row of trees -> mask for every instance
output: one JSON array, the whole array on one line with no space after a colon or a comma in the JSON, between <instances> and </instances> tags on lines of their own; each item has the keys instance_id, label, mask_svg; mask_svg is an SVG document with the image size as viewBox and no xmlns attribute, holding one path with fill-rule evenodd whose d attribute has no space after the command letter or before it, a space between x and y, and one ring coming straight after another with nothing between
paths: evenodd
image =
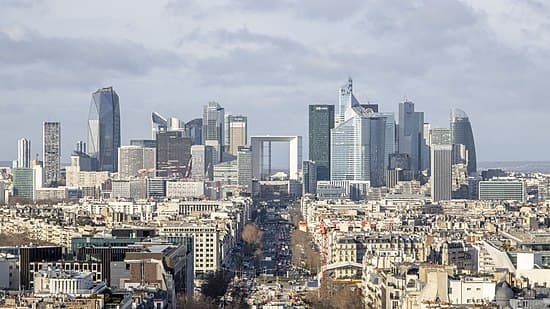
<instances>
[{"instance_id":1,"label":"row of trees","mask_svg":"<svg viewBox=\"0 0 550 309\"><path fill-rule=\"evenodd\" d=\"M241 236L244 242L243 254L249 256L254 256L258 262L260 260L263 254L263 233L256 224L247 224L244 228Z\"/></svg>"},{"instance_id":2,"label":"row of trees","mask_svg":"<svg viewBox=\"0 0 550 309\"><path fill-rule=\"evenodd\" d=\"M341 308L356 309L364 309L364 302L362 296L361 290L352 284L343 284L337 283L329 279L324 279L318 291L312 292L306 296L305 302L313 308L320 309L337 309Z\"/></svg>"}]
</instances>

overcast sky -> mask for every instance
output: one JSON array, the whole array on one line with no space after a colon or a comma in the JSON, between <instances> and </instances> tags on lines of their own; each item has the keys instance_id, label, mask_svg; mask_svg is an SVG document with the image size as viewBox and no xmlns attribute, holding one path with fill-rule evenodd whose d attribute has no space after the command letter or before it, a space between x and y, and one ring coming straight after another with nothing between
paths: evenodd
<instances>
[{"instance_id":1,"label":"overcast sky","mask_svg":"<svg viewBox=\"0 0 550 309\"><path fill-rule=\"evenodd\" d=\"M86 125L91 95L97 88L112 85L120 96L123 145L133 138L150 138L150 113L154 111L186 121L202 116L202 105L211 100L218 101L228 112L249 115L250 134L307 135L307 104L337 104L339 87L350 75L354 81L354 92L360 101L378 103L383 111L397 111L397 104L405 97L415 102L417 110L425 111L425 120L436 126L448 126L450 108L459 107L469 115L474 131L479 161L510 160L548 160L550 156L550 108L547 101L550 71L550 2L542 0L426 1L376 0L238 0L216 1L192 0L170 1L46 1L0 0L0 160L16 159L18 137L32 139L32 153L41 153L41 126L44 119L62 122L63 162L67 162L76 141L86 139Z\"/></svg>"}]
</instances>

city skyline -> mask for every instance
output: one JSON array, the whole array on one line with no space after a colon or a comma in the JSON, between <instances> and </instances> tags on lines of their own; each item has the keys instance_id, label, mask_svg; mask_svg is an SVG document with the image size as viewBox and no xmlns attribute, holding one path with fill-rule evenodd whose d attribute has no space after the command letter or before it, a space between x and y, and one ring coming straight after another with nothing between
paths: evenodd
<instances>
[{"instance_id":1,"label":"city skyline","mask_svg":"<svg viewBox=\"0 0 550 309\"><path fill-rule=\"evenodd\" d=\"M393 141L387 140L386 143L386 152L391 153L395 150L397 151L399 147L397 143L399 135L399 113L400 115L399 109L404 105L408 105L412 106L413 112L415 108L415 102L405 99L404 101L397 103L398 111L396 112L392 110L385 110L386 107L383 104L380 108L378 104L371 104L371 102L367 102L367 104L362 104L353 95L353 99L350 104L354 104L358 106L355 108L375 108L375 113L376 117L380 117L384 118L389 117L387 121L388 125L385 130L387 131L386 133L393 131L395 132L395 137ZM445 122L439 120L435 123L440 123L444 124L440 127L445 127L451 129L455 124L455 118L462 119L458 122L463 121L467 126L467 133L464 134L470 134L468 139L473 138L475 141L475 138L470 135L476 136L475 131L476 124L473 125L473 129L470 123L468 115L460 109L456 108L452 108L448 111L450 116L447 119L447 126L444 125ZM167 120L162 119L168 123L175 121L181 122L177 126L184 124L186 127L188 122L190 124L194 121L199 120L203 120L205 113L206 109L213 104L222 110L222 114L225 109L223 105L217 102L211 101L202 105L203 113L203 118L195 118L195 114L188 120L187 119L182 121L177 118L171 118ZM305 117L309 117L311 112L309 109L313 106L333 106L334 110L334 120L336 124L338 121L338 114L339 106L343 103L336 103L332 104L329 103L325 104L308 104ZM61 165L70 163L70 157L71 153L75 150L73 142L70 146L61 145L67 149L62 148L61 155ZM128 146L132 145L136 141L141 141L148 140L148 137L141 136L137 137L126 139L119 138L119 146ZM115 94L116 100L116 107L117 111L119 108L118 97L118 93L115 92L112 86L110 86L97 89L92 93L92 97L101 92L111 91ZM162 118L160 114L154 111L152 112L153 118L153 135L158 131L158 119ZM283 168L287 167L288 163L283 159L275 157L274 164L274 168ZM417 110L415 114L419 114L423 116L418 121L422 122L424 125L433 126L433 123L429 122L430 121L424 119L425 112L423 110L419 111ZM222 135L220 140L223 146L223 142L228 139L223 135L226 134L227 128L218 128ZM302 135L307 143L309 144L309 128L307 128L306 132ZM303 149L303 155L306 159L309 155L309 151L308 147ZM225 117L227 121L227 116L234 117L244 117L245 120L249 116L243 115L237 116L226 114L226 117L222 116L222 120ZM275 153L279 154L287 150L284 150L275 148ZM475 160L475 145L472 140L473 146L468 146L473 148L474 152L473 157ZM63 158L65 155L64 150L67 150L67 155L65 156L69 158L63 162ZM124 118L124 115L119 111L118 118ZM352 81L351 77L349 77L347 83L347 84L351 85ZM119 134L123 136L125 132L119 128L117 129L120 130ZM19 153L15 159L10 160L12 162L18 161ZM395 148L388 149L389 145L395 144ZM342 111L341 117L344 117L345 111ZM347 117L351 117L352 110L347 112L351 114ZM16 151L19 152L19 145L17 145ZM339 90L341 94L343 88L341 86ZM485 162L497 161L499 160L488 160ZM146 126L151 125L150 119ZM39 152L36 152L37 155L41 154L42 157L44 155ZM385 165L387 166L388 162L386 157ZM78 147L79 140L75 141ZM247 125L245 131L249 131ZM422 128L418 128L421 134ZM92 112L92 107L90 107L90 113ZM342 96L340 96L340 101L342 101ZM419 158L419 162L424 159ZM202 129L204 132L204 123ZM19 140L24 138L19 138L18 142L19 144ZM183 125L180 129L183 130ZM345 102L344 104L341 106L345 106ZM237 114L243 114L242 112ZM89 118L91 114L88 114ZM229 147L226 144L225 147ZM473 161L479 161L478 159ZM510 162L514 162L511 159ZM269 133L272 134L277 134L275 133ZM238 113L234 113L235 115ZM90 121L88 118L88 122ZM224 126L222 123L222 127ZM88 139L90 138L88 135ZM28 141L30 142L30 138ZM8 162L8 160L4 161ZM89 128L88 133L89 135Z\"/></svg>"},{"instance_id":2,"label":"city skyline","mask_svg":"<svg viewBox=\"0 0 550 309\"><path fill-rule=\"evenodd\" d=\"M346 14L339 13L329 4L313 10L308 3L266 6L262 1L254 5L244 2L223 10L213 10L212 5L190 1L189 11L176 2L133 3L135 10L121 16L115 12L127 5L123 2L115 4L113 10L101 10L90 16L93 7L44 2L2 3L0 44L8 57L2 59L1 77L18 72L4 82L0 137L8 145L16 145L17 139L27 136L39 149L40 126L43 121L54 119L63 123L63 162L67 162L72 145L85 137L85 129L80 124L87 116L85 111L91 91L100 87L113 85L121 97L123 144L132 138L144 138L150 135L149 112L156 111L186 120L200 117L202 105L211 100L218 101L230 113L246 112L249 119L249 134L299 134L307 137L307 105L312 104L338 104L333 92L348 75L356 81L356 96L360 101L379 103L383 110L397 112L397 103L406 97L427 115L426 120L439 127L448 123L449 110L456 107L465 110L474 126L478 161L499 160L544 160L550 155L550 149L539 142L545 139L544 130L535 125L544 123L545 105L541 103L545 89L542 77L549 68L545 60L549 49L543 38L549 34L541 24L547 4L502 2L498 4L455 1L426 1L399 9L391 4L373 1L348 1ZM15 160L16 146L0 149L0 160ZM110 31L106 37L95 27L98 17ZM222 46L218 54L208 53L197 55L194 50L206 50L215 46ZM278 30L261 22L265 20L285 21ZM279 128L277 122L284 117L291 125ZM20 114L27 119L25 127L17 126ZM101 56L88 52L104 45ZM173 26L187 30L178 34L171 30ZM452 12L453 19L438 18ZM449 29L434 34L430 29ZM386 18L399 14L399 21ZM520 149L538 149L527 153Z\"/></svg>"}]
</instances>

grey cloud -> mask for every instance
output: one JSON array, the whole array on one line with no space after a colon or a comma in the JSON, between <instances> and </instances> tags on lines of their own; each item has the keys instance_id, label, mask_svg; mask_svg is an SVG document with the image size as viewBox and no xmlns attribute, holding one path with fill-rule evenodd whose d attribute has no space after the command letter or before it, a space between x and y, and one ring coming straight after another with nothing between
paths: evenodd
<instances>
[{"instance_id":1,"label":"grey cloud","mask_svg":"<svg viewBox=\"0 0 550 309\"><path fill-rule=\"evenodd\" d=\"M10 87L42 87L46 85L62 87L70 87L78 84L85 85L121 75L144 75L156 67L162 67L167 68L177 66L181 63L180 57L173 53L165 51L150 50L139 44L124 40L119 41L77 38L46 37L36 32L25 33L22 37L14 38L4 31L0 31L0 75L6 78Z\"/></svg>"},{"instance_id":2,"label":"grey cloud","mask_svg":"<svg viewBox=\"0 0 550 309\"><path fill-rule=\"evenodd\" d=\"M33 7L43 3L43 1L41 0L3 0L1 1L0 2L0 8L5 9L25 9Z\"/></svg>"},{"instance_id":3,"label":"grey cloud","mask_svg":"<svg viewBox=\"0 0 550 309\"><path fill-rule=\"evenodd\" d=\"M292 39L252 32L245 28L235 31L220 30L205 33L198 31L184 38L187 43L197 42L213 46L217 46L222 55L211 56L189 55L188 59L190 67L202 77L205 84L216 84L228 86L247 84L289 85L299 78L313 71L318 72L321 66L316 67L315 59L320 56L315 51ZM190 54L195 48L186 51Z\"/></svg>"},{"instance_id":4,"label":"grey cloud","mask_svg":"<svg viewBox=\"0 0 550 309\"><path fill-rule=\"evenodd\" d=\"M296 17L323 22L338 22L350 19L359 13L364 8L366 4L364 0L341 0L337 1L329 0L280 0L276 1L270 0L235 0L221 1L213 5L206 5L200 1L190 0L175 0L168 2L165 8L170 14L190 16L195 19L204 19L216 13L238 10L244 13L251 13L270 14L285 13Z\"/></svg>"},{"instance_id":5,"label":"grey cloud","mask_svg":"<svg viewBox=\"0 0 550 309\"><path fill-rule=\"evenodd\" d=\"M272 35L268 35L254 32L252 32L247 28L242 28L235 31L230 31L223 29L209 32L204 34L195 32L189 39L193 40L201 40L201 38L205 38L213 43L227 45L235 45L247 43L258 45L266 45L274 48L291 52L307 52L307 48L302 44L291 39Z\"/></svg>"},{"instance_id":6,"label":"grey cloud","mask_svg":"<svg viewBox=\"0 0 550 309\"><path fill-rule=\"evenodd\" d=\"M276 10L285 10L297 16L314 20L318 20L332 22L336 22L352 18L365 6L365 1L361 0L342 0L338 1L326 0L291 0L281 1L259 0L239 0L232 1L230 5L235 5L243 10L270 13Z\"/></svg>"}]
</instances>

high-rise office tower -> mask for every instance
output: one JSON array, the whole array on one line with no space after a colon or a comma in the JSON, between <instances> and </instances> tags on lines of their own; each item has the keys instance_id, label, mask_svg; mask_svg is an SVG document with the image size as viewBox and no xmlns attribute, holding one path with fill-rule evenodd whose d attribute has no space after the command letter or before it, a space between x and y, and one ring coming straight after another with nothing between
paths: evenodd
<instances>
[{"instance_id":1,"label":"high-rise office tower","mask_svg":"<svg viewBox=\"0 0 550 309\"><path fill-rule=\"evenodd\" d=\"M191 154L192 162L191 177L196 180L211 180L213 177L213 149L211 146L199 145L192 145L191 148Z\"/></svg>"},{"instance_id":2,"label":"high-rise office tower","mask_svg":"<svg viewBox=\"0 0 550 309\"><path fill-rule=\"evenodd\" d=\"M391 115L385 115L374 112L374 108L362 106L353 94L351 77L346 84L340 88L338 123L331 131L330 144L330 170L331 180L346 180L369 181L373 187L384 186L386 165L386 144L390 144L391 136L386 141L387 121L391 121Z\"/></svg>"},{"instance_id":3,"label":"high-rise office tower","mask_svg":"<svg viewBox=\"0 0 550 309\"><path fill-rule=\"evenodd\" d=\"M389 158L390 154L395 153L396 149L396 129L395 118L394 113L390 112L376 112L375 115L379 117L382 117L386 119L385 138L385 146L384 163L384 167L386 170L389 166Z\"/></svg>"},{"instance_id":4,"label":"high-rise office tower","mask_svg":"<svg viewBox=\"0 0 550 309\"><path fill-rule=\"evenodd\" d=\"M25 138L22 138L18 140L18 152L17 167L20 168L28 168L30 167L31 155L31 141Z\"/></svg>"},{"instance_id":5,"label":"high-rise office tower","mask_svg":"<svg viewBox=\"0 0 550 309\"><path fill-rule=\"evenodd\" d=\"M157 134L156 139L157 144L156 148L157 170L157 176L166 177L185 177L188 173L189 164L191 163L191 139L185 135L183 131L162 131Z\"/></svg>"},{"instance_id":6,"label":"high-rise office tower","mask_svg":"<svg viewBox=\"0 0 550 309\"><path fill-rule=\"evenodd\" d=\"M120 122L120 118L119 97L112 87L108 87L99 89L92 94L92 97L88 121L88 152L91 157L97 159L98 170L103 171L116 171L118 164L118 149L121 145Z\"/></svg>"},{"instance_id":7,"label":"high-rise office tower","mask_svg":"<svg viewBox=\"0 0 550 309\"><path fill-rule=\"evenodd\" d=\"M239 147L247 145L247 139L248 135L247 128L247 117L239 115L225 115L225 124L224 122L225 130L224 134L225 142L225 151L230 153L236 156L238 151Z\"/></svg>"},{"instance_id":8,"label":"high-rise office tower","mask_svg":"<svg viewBox=\"0 0 550 309\"><path fill-rule=\"evenodd\" d=\"M156 112L152 112L152 137L154 140L159 132L168 131L185 131L185 126L184 122L174 117L166 118Z\"/></svg>"},{"instance_id":9,"label":"high-rise office tower","mask_svg":"<svg viewBox=\"0 0 550 309\"><path fill-rule=\"evenodd\" d=\"M158 113L153 111L152 116L152 138L155 140L158 133L163 131L167 131L168 126L168 122L167 119L162 116Z\"/></svg>"},{"instance_id":10,"label":"high-rise office tower","mask_svg":"<svg viewBox=\"0 0 550 309\"><path fill-rule=\"evenodd\" d=\"M431 195L433 201L450 200L452 192L452 155L451 130L444 128L433 128L431 131L430 141L431 140L430 150L431 156L430 160L431 164Z\"/></svg>"},{"instance_id":11,"label":"high-rise office tower","mask_svg":"<svg viewBox=\"0 0 550 309\"><path fill-rule=\"evenodd\" d=\"M225 117L224 108L220 106L217 102L209 102L203 109L203 125L202 136L204 145L208 145L214 147L216 158L214 164L220 162L222 157L224 146L224 119Z\"/></svg>"},{"instance_id":12,"label":"high-rise office tower","mask_svg":"<svg viewBox=\"0 0 550 309\"><path fill-rule=\"evenodd\" d=\"M252 171L252 151L251 147L243 146L238 148L237 155L238 177L238 184L243 187L247 192L252 193L252 180L253 176Z\"/></svg>"},{"instance_id":13,"label":"high-rise office tower","mask_svg":"<svg viewBox=\"0 0 550 309\"><path fill-rule=\"evenodd\" d=\"M36 190L42 188L43 184L44 176L44 172L42 166L35 166L31 168L16 168L12 170L13 176L12 184L13 188L13 192L14 196L28 200L36 200Z\"/></svg>"},{"instance_id":14,"label":"high-rise office tower","mask_svg":"<svg viewBox=\"0 0 550 309\"><path fill-rule=\"evenodd\" d=\"M303 162L303 194L316 194L316 187L318 178L317 177L318 168L316 167L316 163L313 161L308 160Z\"/></svg>"},{"instance_id":15,"label":"high-rise office tower","mask_svg":"<svg viewBox=\"0 0 550 309\"><path fill-rule=\"evenodd\" d=\"M406 101L399 104L398 144L398 152L409 154L412 173L417 174L422 167L422 150L424 122L424 112L415 112L414 106L413 102Z\"/></svg>"},{"instance_id":16,"label":"high-rise office tower","mask_svg":"<svg viewBox=\"0 0 550 309\"><path fill-rule=\"evenodd\" d=\"M155 177L156 161L156 148L151 148L136 146L121 146L118 151L118 157L119 161L118 166L118 173L119 179L123 179L131 177L139 177L144 176L151 177Z\"/></svg>"},{"instance_id":17,"label":"high-rise office tower","mask_svg":"<svg viewBox=\"0 0 550 309\"><path fill-rule=\"evenodd\" d=\"M191 138L192 145L198 145L202 144L202 131L203 121L201 118L197 118L190 121L185 124L185 131L187 135L187 136Z\"/></svg>"},{"instance_id":18,"label":"high-rise office tower","mask_svg":"<svg viewBox=\"0 0 550 309\"><path fill-rule=\"evenodd\" d=\"M355 97L353 93L353 82L350 76L346 84L339 88L339 97L338 114L335 120L335 127L355 116L354 108L360 107L361 105Z\"/></svg>"},{"instance_id":19,"label":"high-rise office tower","mask_svg":"<svg viewBox=\"0 0 550 309\"><path fill-rule=\"evenodd\" d=\"M337 127L331 130L331 180L349 180L370 181L372 186L384 186L385 176L385 150L386 142L385 138L386 128L386 117L364 116L357 115L341 124Z\"/></svg>"},{"instance_id":20,"label":"high-rise office tower","mask_svg":"<svg viewBox=\"0 0 550 309\"><path fill-rule=\"evenodd\" d=\"M451 113L451 120L452 144L461 144L465 146L467 153L467 170L470 175L477 173L477 166L475 145L473 133L470 121L466 113L459 109L453 109Z\"/></svg>"},{"instance_id":21,"label":"high-rise office tower","mask_svg":"<svg viewBox=\"0 0 550 309\"><path fill-rule=\"evenodd\" d=\"M310 161L314 161L316 165L317 171L316 175L318 180L330 180L330 163L331 159L330 148L330 130L334 128L335 115L334 112L334 105L309 105L309 157Z\"/></svg>"},{"instance_id":22,"label":"high-rise office tower","mask_svg":"<svg viewBox=\"0 0 550 309\"><path fill-rule=\"evenodd\" d=\"M12 184L13 196L16 197L28 200L34 200L35 189L36 189L34 185L35 179L34 180L35 173L34 169L30 168L15 168L12 172L13 177Z\"/></svg>"},{"instance_id":23,"label":"high-rise office tower","mask_svg":"<svg viewBox=\"0 0 550 309\"><path fill-rule=\"evenodd\" d=\"M431 124L429 123L424 123L423 128L423 140L421 144L422 149L421 156L421 170L429 170L430 168L430 151L429 147L430 143L430 136Z\"/></svg>"},{"instance_id":24,"label":"high-rise office tower","mask_svg":"<svg viewBox=\"0 0 550 309\"><path fill-rule=\"evenodd\" d=\"M61 131L59 122L43 122L43 155L44 177L44 182L46 186L55 186L60 179L61 167L60 161L61 153Z\"/></svg>"}]
</instances>

